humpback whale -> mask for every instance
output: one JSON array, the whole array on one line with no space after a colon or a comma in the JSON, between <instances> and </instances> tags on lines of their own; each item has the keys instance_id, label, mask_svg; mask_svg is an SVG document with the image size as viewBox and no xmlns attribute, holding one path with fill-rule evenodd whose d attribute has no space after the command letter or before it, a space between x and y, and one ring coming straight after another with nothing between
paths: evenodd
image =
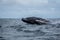
<instances>
[{"instance_id":1,"label":"humpback whale","mask_svg":"<svg viewBox=\"0 0 60 40\"><path fill-rule=\"evenodd\" d=\"M40 25L44 24L48 24L50 22L48 20L36 17L28 17L26 18L22 18L21 20L26 23L33 24L40 24Z\"/></svg>"}]
</instances>

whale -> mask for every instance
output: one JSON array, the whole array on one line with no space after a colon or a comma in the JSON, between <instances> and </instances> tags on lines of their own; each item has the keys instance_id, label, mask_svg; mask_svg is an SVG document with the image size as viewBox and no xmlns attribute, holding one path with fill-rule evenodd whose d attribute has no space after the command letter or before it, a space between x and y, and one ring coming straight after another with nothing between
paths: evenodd
<instances>
[{"instance_id":1,"label":"whale","mask_svg":"<svg viewBox=\"0 0 60 40\"><path fill-rule=\"evenodd\" d=\"M41 25L44 24L48 24L49 22L50 21L42 18L34 17L28 17L26 18L22 18L21 20L26 23L31 24L37 24Z\"/></svg>"}]
</instances>

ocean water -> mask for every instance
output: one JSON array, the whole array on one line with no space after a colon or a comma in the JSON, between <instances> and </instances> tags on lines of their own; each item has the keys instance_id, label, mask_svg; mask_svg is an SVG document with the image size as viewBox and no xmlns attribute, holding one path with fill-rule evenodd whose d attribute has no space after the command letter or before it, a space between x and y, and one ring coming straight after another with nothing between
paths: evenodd
<instances>
[{"instance_id":1,"label":"ocean water","mask_svg":"<svg viewBox=\"0 0 60 40\"><path fill-rule=\"evenodd\" d=\"M22 19L13 19L9 18L11 19L0 19L0 40L60 40L60 19L48 19L52 22L50 24L44 25L39 25L33 24L35 25L25 23L20 20Z\"/></svg>"}]
</instances>

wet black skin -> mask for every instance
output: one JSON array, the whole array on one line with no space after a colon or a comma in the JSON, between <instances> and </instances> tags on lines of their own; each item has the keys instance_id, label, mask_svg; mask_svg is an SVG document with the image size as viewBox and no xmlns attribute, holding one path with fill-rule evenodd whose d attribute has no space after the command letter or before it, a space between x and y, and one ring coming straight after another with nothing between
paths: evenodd
<instances>
[{"instance_id":1,"label":"wet black skin","mask_svg":"<svg viewBox=\"0 0 60 40\"><path fill-rule=\"evenodd\" d=\"M44 24L48 24L46 23L45 22L49 22L49 21L41 18L33 17L29 17L27 18L22 18L22 21L26 23L33 24L37 24L41 25ZM40 20L45 21L44 23L37 21L35 20Z\"/></svg>"}]
</instances>

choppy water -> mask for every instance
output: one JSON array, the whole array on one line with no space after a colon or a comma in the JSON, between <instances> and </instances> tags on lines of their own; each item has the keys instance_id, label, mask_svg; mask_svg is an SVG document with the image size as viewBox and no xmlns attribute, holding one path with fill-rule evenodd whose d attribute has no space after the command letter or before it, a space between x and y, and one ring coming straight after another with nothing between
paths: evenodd
<instances>
[{"instance_id":1,"label":"choppy water","mask_svg":"<svg viewBox=\"0 0 60 40\"><path fill-rule=\"evenodd\" d=\"M0 19L0 40L60 40L60 19L50 19L51 23L52 24L42 25L38 25L34 24L36 25L27 24L23 22L19 19Z\"/></svg>"}]
</instances>

